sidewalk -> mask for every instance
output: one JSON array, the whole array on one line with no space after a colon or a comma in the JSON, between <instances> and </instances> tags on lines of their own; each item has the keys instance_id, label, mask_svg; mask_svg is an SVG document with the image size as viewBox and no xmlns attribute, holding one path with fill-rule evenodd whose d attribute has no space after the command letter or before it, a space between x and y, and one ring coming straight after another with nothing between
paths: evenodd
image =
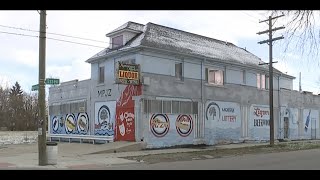
<instances>
[{"instance_id":1,"label":"sidewalk","mask_svg":"<svg viewBox=\"0 0 320 180\"><path fill-rule=\"evenodd\" d=\"M64 169L68 170L75 169L102 169L109 166L134 163L142 163L135 161L125 159L121 157L149 155L153 154L176 153L198 151L203 151L217 149L222 149L239 148L253 146L258 146L267 145L270 143L245 143L221 145L207 146L202 149L196 148L178 148L172 149L150 150L144 150L127 152L113 153L104 153L94 154L95 152L104 151L115 147L126 146L120 143L116 144L109 143L108 145L100 145L73 143L58 143L58 156L57 165L38 166L38 157L37 144L30 144L12 145L0 146L0 169ZM304 142L320 142L320 140L305 140ZM280 142L283 143L289 143L300 142L302 141L293 141L289 142Z\"/></svg>"}]
</instances>

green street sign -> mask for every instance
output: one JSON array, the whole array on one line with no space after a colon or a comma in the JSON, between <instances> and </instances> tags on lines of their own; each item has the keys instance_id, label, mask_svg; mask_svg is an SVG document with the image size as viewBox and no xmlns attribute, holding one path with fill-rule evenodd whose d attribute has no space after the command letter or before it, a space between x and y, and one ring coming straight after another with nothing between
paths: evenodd
<instances>
[{"instance_id":1,"label":"green street sign","mask_svg":"<svg viewBox=\"0 0 320 180\"><path fill-rule=\"evenodd\" d=\"M45 84L55 85L60 84L60 80L58 79L48 78L45 80Z\"/></svg>"},{"instance_id":2,"label":"green street sign","mask_svg":"<svg viewBox=\"0 0 320 180\"><path fill-rule=\"evenodd\" d=\"M60 80L58 79L48 78L45 80L45 84L54 85L60 84ZM39 89L39 84L35 84L37 85L33 85L31 90L34 91L38 91Z\"/></svg>"},{"instance_id":3,"label":"green street sign","mask_svg":"<svg viewBox=\"0 0 320 180\"><path fill-rule=\"evenodd\" d=\"M35 85L33 85L31 90L34 91L40 90L39 89L39 85L37 84Z\"/></svg>"}]
</instances>

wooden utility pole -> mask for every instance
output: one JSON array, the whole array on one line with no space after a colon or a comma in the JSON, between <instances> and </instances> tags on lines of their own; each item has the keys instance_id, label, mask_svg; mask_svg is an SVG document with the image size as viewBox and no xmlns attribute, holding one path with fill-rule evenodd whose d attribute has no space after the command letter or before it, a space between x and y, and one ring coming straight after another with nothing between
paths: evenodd
<instances>
[{"instance_id":1,"label":"wooden utility pole","mask_svg":"<svg viewBox=\"0 0 320 180\"><path fill-rule=\"evenodd\" d=\"M270 145L273 146L274 144L274 118L273 99L273 69L272 64L274 63L272 60L272 42L278 40L285 38L283 36L275 38L272 38L272 32L275 31L286 28L283 26L272 29L273 23L272 25L272 20L275 19L276 19L281 17L285 15L279 15L281 16L274 17L268 16L270 17L266 20L261 21L258 23L267 22L268 22L269 28L268 30L256 33L260 35L265 33L269 33L269 39L267 40L261 41L257 43L261 44L268 43L269 47L269 63L266 64L269 64L269 97L270 115Z\"/></svg>"},{"instance_id":2,"label":"wooden utility pole","mask_svg":"<svg viewBox=\"0 0 320 180\"><path fill-rule=\"evenodd\" d=\"M46 10L41 10L40 13L40 27L39 48L39 91L38 96L39 112L38 133L38 142L39 162L39 166L43 166L47 165L46 144L46 124L45 101L45 68L46 60L45 62L46 48Z\"/></svg>"}]
</instances>

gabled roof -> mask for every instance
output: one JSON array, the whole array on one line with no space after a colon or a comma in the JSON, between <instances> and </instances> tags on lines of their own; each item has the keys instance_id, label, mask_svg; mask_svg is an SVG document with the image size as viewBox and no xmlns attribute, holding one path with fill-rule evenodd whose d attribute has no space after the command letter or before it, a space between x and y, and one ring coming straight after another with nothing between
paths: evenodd
<instances>
[{"instance_id":1,"label":"gabled roof","mask_svg":"<svg viewBox=\"0 0 320 180\"><path fill-rule=\"evenodd\" d=\"M142 24L137 23L129 21L130 22L128 22L117 28L105 35L108 37L120 31L125 29L138 32L142 32L144 25Z\"/></svg>"},{"instance_id":2,"label":"gabled roof","mask_svg":"<svg viewBox=\"0 0 320 180\"><path fill-rule=\"evenodd\" d=\"M139 34L120 48L115 50L107 48L102 51L86 61L90 62L98 57L104 56L112 52L116 51L127 50L131 48L138 47L147 47L159 49L174 52L195 56L204 57L209 59L213 59L227 63L237 64L241 64L255 67L260 69L262 68L268 70L268 65L260 66L259 63L264 63L260 58L246 50L242 48L238 47L231 43L207 37L160 25L152 23L148 23L142 28L141 24L138 25L142 33ZM114 30L113 32L117 30L118 31L125 28L130 26L130 24L134 24L133 22L129 22ZM284 74L277 70L274 69L274 72Z\"/></svg>"}]
</instances>

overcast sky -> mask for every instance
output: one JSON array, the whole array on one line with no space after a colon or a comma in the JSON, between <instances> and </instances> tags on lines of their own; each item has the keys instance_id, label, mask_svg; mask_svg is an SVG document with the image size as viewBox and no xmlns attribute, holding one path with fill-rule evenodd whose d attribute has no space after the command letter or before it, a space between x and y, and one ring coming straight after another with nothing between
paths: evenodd
<instances>
[{"instance_id":1,"label":"overcast sky","mask_svg":"<svg viewBox=\"0 0 320 180\"><path fill-rule=\"evenodd\" d=\"M103 49L103 47L107 47L109 39L104 35L130 20L131 21L143 24L150 22L202 35L209 37L234 43L236 45L244 48L256 55L266 62L269 62L268 44L259 45L257 42L268 38L267 35L258 35L255 33L268 29L267 23L259 23L259 20L265 20L268 12L262 11L154 11L121 11L109 10L107 11L47 11L47 37L67 41L91 45L100 47L88 46L48 39L46 42L46 77L52 77L59 78L61 82L77 79L82 80L90 78L90 65L84 61ZM39 26L40 16L37 11L0 11L0 55L1 60L0 73L0 81L2 85L7 85L11 86L16 80L20 83L24 91L31 92L31 86L38 83L38 67L39 41L37 37L22 36L24 35L39 36L38 32L22 30L4 27L7 26L39 31ZM296 77L293 85L295 90L298 90L299 71L302 73L302 90L320 93L319 88L320 86L319 81L320 73L317 61L306 61L298 54L293 51L285 54L282 51L286 40L275 41L273 59L279 63L273 65L283 72ZM54 35L48 33L55 33L91 39L105 42L99 42ZM274 26L282 26L286 18L280 18ZM274 37L283 35L284 30L280 30L275 33ZM5 34L8 33L15 33L23 35Z\"/></svg>"}]
</instances>

